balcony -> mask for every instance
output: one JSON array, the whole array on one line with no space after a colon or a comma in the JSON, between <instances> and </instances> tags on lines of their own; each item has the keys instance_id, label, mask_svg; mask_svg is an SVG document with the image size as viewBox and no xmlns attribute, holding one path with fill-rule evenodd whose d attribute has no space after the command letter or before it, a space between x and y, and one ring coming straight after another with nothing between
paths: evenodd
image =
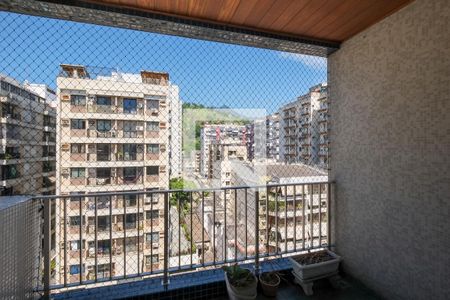
<instances>
[{"instance_id":1,"label":"balcony","mask_svg":"<svg viewBox=\"0 0 450 300\"><path fill-rule=\"evenodd\" d=\"M269 1L186 1L183 6L177 1L72 1L68 4L57 1L0 1L1 21L4 25L0 102L21 106L21 121L3 118L1 136L3 145L21 146L22 156L18 168L2 169L2 178L19 173L36 180L12 180L4 183L2 193L33 185L41 187L40 174L31 174L25 154L39 153L31 144L43 144L39 133L34 141L24 128L35 116L39 125L46 100L37 94L53 98L50 90L30 91L35 80L56 88L58 99L52 99L60 113L62 101L73 101L83 105L69 105L73 114L87 113L88 93L95 89L116 98L143 99L149 95L166 95L157 116L151 113L144 116L122 115L117 118L129 121L146 120L144 136L154 140L149 143L166 143L169 163L155 163L159 168L145 170L145 181L156 178L152 186L165 189L159 191L114 189L112 185L96 188L82 183L75 188L89 197L158 194L160 201L124 207L112 199L109 208L99 201L88 208L75 195L17 196L0 199L1 262L0 299L35 298L197 298L224 299L226 294L222 266L237 263L259 273L274 270L284 272L287 283L282 283L278 299L378 299L371 289L383 299L447 299L449 294L448 242L450 181L448 148L450 144L449 127L449 24L450 7L446 0L336 1ZM173 148L177 126L173 100L179 98L203 107L229 107L233 111L245 107L266 110L262 115L278 113L283 121L287 109L292 107L296 114L288 118L298 118L302 108L308 106L311 111L329 112L330 127L318 127L315 118L296 128L311 130L311 140L328 136L332 157L328 175L331 182L318 182L308 176L290 177L282 184L256 185L185 190L168 190L157 181L173 178L170 159L182 152ZM306 298L290 274L288 256L329 247L344 257L340 271L345 279L334 288L327 282L318 280L314 296ZM306 164L312 173L318 165L328 166L328 148L312 143L311 152L296 148L293 156L282 151L280 164ZM102 137L104 143L122 143L122 128L115 134L102 136L79 125L69 133L87 145ZM78 65L61 65L61 74L55 78L62 59L74 63L94 62L115 64L107 72ZM200 183L207 181L203 155L199 156L201 174L194 179ZM37 116L23 114L24 103L32 103ZM72 99L58 97L64 89L81 95ZM291 185L306 190L306 195L286 192ZM116 106L134 113L139 107L129 104ZM35 43L40 37L51 37L51 44ZM106 165L116 169L126 164L111 162ZM136 71L147 67L163 71ZM209 137L220 139L214 129ZM325 97L334 104L327 108ZM209 121L201 116L197 124ZM58 129L58 139L66 134ZM298 138L295 130L286 132ZM280 140L280 150L287 149Z\"/></svg>"}]
</instances>

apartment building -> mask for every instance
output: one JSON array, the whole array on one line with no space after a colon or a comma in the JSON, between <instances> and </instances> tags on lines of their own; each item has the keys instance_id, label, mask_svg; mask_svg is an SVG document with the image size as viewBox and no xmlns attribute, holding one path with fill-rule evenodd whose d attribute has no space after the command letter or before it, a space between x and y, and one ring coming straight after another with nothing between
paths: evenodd
<instances>
[{"instance_id":1,"label":"apartment building","mask_svg":"<svg viewBox=\"0 0 450 300\"><path fill-rule=\"evenodd\" d=\"M308 247L313 242L315 246L326 242L327 232L326 224L327 212L327 189L326 184L328 177L326 171L303 164L293 164L271 163L267 164L250 163L240 165L232 169L230 180L232 186L254 186L263 184L278 185L287 185L283 188L279 187L272 187L260 192L260 209L259 236L265 236L270 239L265 242L273 252L277 249L290 251L302 248L305 242ZM253 246L255 242L253 237L256 236L255 217L256 210L254 201L247 201L255 198L254 189L247 190L238 190L228 198L227 205L231 212L236 212L236 217L231 216L229 223L234 225L233 220L237 221L238 232L247 232L247 236L241 234L236 237L239 250L244 248L245 244ZM321 185L315 185L313 189L311 185L301 185L308 182L325 183Z\"/></svg>"},{"instance_id":2,"label":"apartment building","mask_svg":"<svg viewBox=\"0 0 450 300\"><path fill-rule=\"evenodd\" d=\"M266 117L266 158L272 162L276 162L280 160L280 154L279 156L280 148L279 144L280 140L280 114L277 112Z\"/></svg>"},{"instance_id":3,"label":"apartment building","mask_svg":"<svg viewBox=\"0 0 450 300\"><path fill-rule=\"evenodd\" d=\"M200 173L203 177L208 178L212 178L212 167L213 157L211 156L212 150L212 144L219 144L226 139L228 143L235 142L242 145L248 146L247 139L248 141L247 133L247 129L246 125L241 125L229 123L230 124L204 124L201 129L200 136ZM248 154L246 154L247 160L248 158Z\"/></svg>"},{"instance_id":4,"label":"apartment building","mask_svg":"<svg viewBox=\"0 0 450 300\"><path fill-rule=\"evenodd\" d=\"M21 83L11 77L0 75L1 84L0 93L0 103L1 125L0 136L1 141L0 152L0 159L1 195L36 194L55 194L55 153L56 131L56 111L53 106L56 98L56 93L47 86L27 83Z\"/></svg>"},{"instance_id":5,"label":"apartment building","mask_svg":"<svg viewBox=\"0 0 450 300\"><path fill-rule=\"evenodd\" d=\"M59 213L65 213L69 221L65 229L67 243L59 257L66 258L66 262L58 261L57 265L68 274L67 282L112 277L116 275L126 275L158 270L163 257L162 247L164 206L161 196L156 194L83 197L85 193L91 193L168 189L170 176L178 176L181 171L181 107L178 87L169 82L169 74L142 70L140 74L121 73L113 70L97 72L89 67L74 65L61 65L61 72L57 79L59 103L58 108L58 134L57 149L59 160L57 168L57 192L63 195L74 195L67 200L65 212L61 206Z\"/></svg>"},{"instance_id":6,"label":"apartment building","mask_svg":"<svg viewBox=\"0 0 450 300\"><path fill-rule=\"evenodd\" d=\"M300 162L312 165L317 165L323 168L327 168L328 158L328 139L327 135L328 125L327 127L328 120L327 107L328 103L327 90L327 84L323 83L310 88L308 93L299 97L294 101L283 106L280 110L280 160L286 163L293 163Z\"/></svg>"}]
</instances>

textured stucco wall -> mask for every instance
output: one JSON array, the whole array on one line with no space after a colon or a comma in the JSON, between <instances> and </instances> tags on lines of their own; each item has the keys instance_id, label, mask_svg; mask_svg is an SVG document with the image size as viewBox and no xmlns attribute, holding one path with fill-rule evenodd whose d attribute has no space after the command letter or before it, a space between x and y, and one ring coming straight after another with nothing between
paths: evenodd
<instances>
[{"instance_id":1,"label":"textured stucco wall","mask_svg":"<svg viewBox=\"0 0 450 300\"><path fill-rule=\"evenodd\" d=\"M391 299L449 299L450 295L450 2L446 0L417 0L401 10L344 43L340 49L329 57L330 106L331 122L330 140L331 144L331 179L336 181L335 213L336 251L344 257L344 270L357 277L381 295Z\"/></svg>"}]
</instances>

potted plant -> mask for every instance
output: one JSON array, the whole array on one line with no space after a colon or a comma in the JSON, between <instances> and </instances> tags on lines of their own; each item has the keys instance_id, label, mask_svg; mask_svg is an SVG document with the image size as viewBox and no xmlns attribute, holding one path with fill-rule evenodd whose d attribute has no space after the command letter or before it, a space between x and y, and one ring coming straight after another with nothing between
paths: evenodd
<instances>
[{"instance_id":1,"label":"potted plant","mask_svg":"<svg viewBox=\"0 0 450 300\"><path fill-rule=\"evenodd\" d=\"M295 277L295 281L301 285L306 295L313 295L312 288L314 280L329 277L336 276L338 272L338 269L341 257L328 250L323 250L312 252L288 258L291 262L293 267L293 274Z\"/></svg>"},{"instance_id":2,"label":"potted plant","mask_svg":"<svg viewBox=\"0 0 450 300\"><path fill-rule=\"evenodd\" d=\"M228 294L230 299L235 300L255 299L257 295L257 278L250 270L242 268L236 264L228 267L227 266L223 267L225 274L225 278Z\"/></svg>"},{"instance_id":3,"label":"potted plant","mask_svg":"<svg viewBox=\"0 0 450 300\"><path fill-rule=\"evenodd\" d=\"M259 280L261 284L261 287L263 291L263 294L268 297L276 297L278 288L280 283L280 275L276 272L266 272L268 273L264 273L259 276Z\"/></svg>"}]
</instances>

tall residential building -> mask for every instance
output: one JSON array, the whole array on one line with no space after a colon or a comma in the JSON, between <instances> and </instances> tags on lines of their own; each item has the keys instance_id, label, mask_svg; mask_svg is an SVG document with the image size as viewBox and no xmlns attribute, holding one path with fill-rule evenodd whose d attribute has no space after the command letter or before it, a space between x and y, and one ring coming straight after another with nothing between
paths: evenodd
<instances>
[{"instance_id":1,"label":"tall residential building","mask_svg":"<svg viewBox=\"0 0 450 300\"><path fill-rule=\"evenodd\" d=\"M279 155L280 147L279 143L280 141L280 114L277 112L266 117L266 158L270 161L275 162L279 161L280 157Z\"/></svg>"},{"instance_id":2,"label":"tall residential building","mask_svg":"<svg viewBox=\"0 0 450 300\"><path fill-rule=\"evenodd\" d=\"M213 157L211 156L212 144L217 144L226 139L228 142L235 141L245 146L247 150L248 145L247 140L247 129L245 125L239 125L230 123L228 124L204 124L201 129L200 138L200 173L203 177L208 178L212 178L212 167L211 162L213 161ZM247 160L249 156L246 154Z\"/></svg>"},{"instance_id":3,"label":"tall residential building","mask_svg":"<svg viewBox=\"0 0 450 300\"><path fill-rule=\"evenodd\" d=\"M22 84L11 77L0 75L1 84L0 97L1 123L0 138L2 142L0 149L0 159L1 195L28 194L55 194L55 160L56 112L53 106L56 98L55 92L45 85L32 84L26 83Z\"/></svg>"},{"instance_id":4,"label":"tall residential building","mask_svg":"<svg viewBox=\"0 0 450 300\"><path fill-rule=\"evenodd\" d=\"M297 98L297 100L283 106L280 110L280 160L286 163L292 163L301 162L312 165L317 165L323 168L327 168L328 158L328 149L327 126L328 119L327 110L327 85L325 83L311 87L308 93Z\"/></svg>"},{"instance_id":5,"label":"tall residential building","mask_svg":"<svg viewBox=\"0 0 450 300\"><path fill-rule=\"evenodd\" d=\"M60 251L66 251L68 260L65 264L58 262L61 277L65 266L69 282L84 280L107 277L132 274L159 269L163 256L162 247L164 204L161 197L148 195L121 195L92 197L83 197L83 193L93 193L144 190L169 189L169 175L178 176L181 171L181 108L177 87L169 82L169 74L149 71L133 74L102 70L102 76L84 66L70 65L61 65L61 72L57 79L59 101L58 110L58 133L57 149L59 160L57 168L57 192L63 195L75 195L67 201L67 243ZM99 260L96 270L94 257ZM67 257L62 252L60 258ZM94 209L97 216L96 223Z\"/></svg>"}]
</instances>

